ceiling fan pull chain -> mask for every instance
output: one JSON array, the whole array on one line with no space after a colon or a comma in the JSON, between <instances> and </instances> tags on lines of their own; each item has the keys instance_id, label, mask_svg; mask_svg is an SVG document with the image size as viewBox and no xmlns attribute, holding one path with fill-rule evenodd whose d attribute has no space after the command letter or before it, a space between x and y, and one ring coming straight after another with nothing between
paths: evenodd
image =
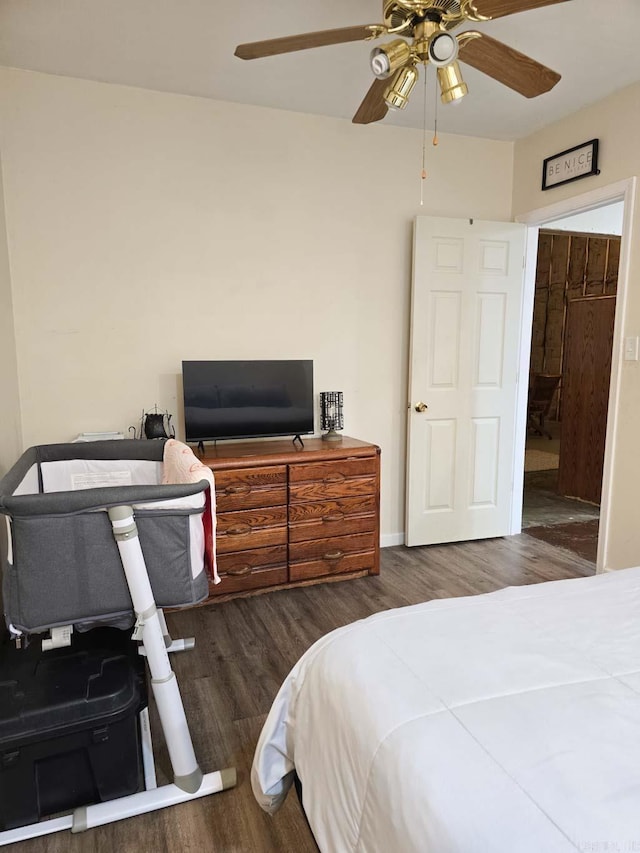
<instances>
[{"instance_id":1,"label":"ceiling fan pull chain","mask_svg":"<svg viewBox=\"0 0 640 853\"><path fill-rule=\"evenodd\" d=\"M423 133L422 156L422 166L420 188L420 205L423 206L424 202L424 183L427 177L426 166L426 123L427 101L427 67L425 63L423 66L424 87L423 108Z\"/></svg>"},{"instance_id":2,"label":"ceiling fan pull chain","mask_svg":"<svg viewBox=\"0 0 640 853\"><path fill-rule=\"evenodd\" d=\"M436 84L434 88L435 99L434 116L434 134L432 142L433 146L437 146L439 142L437 130L438 124L438 104L439 100L438 93L439 86L438 85L438 81L436 78Z\"/></svg>"}]
</instances>

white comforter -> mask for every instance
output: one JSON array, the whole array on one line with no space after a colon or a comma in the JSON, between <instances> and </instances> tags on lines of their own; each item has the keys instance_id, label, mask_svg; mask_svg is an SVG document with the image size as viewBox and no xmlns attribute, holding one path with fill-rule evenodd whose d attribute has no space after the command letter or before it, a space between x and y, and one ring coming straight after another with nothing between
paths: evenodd
<instances>
[{"instance_id":1,"label":"white comforter","mask_svg":"<svg viewBox=\"0 0 640 853\"><path fill-rule=\"evenodd\" d=\"M302 780L305 810L322 853L452 853L564 853L576 850L591 853L640 853L640 567L596 577L510 588L482 596L442 600L384 612L328 634L307 651L284 682L263 728L252 767L253 792L264 810L275 812L290 789L294 767Z\"/></svg>"}]
</instances>

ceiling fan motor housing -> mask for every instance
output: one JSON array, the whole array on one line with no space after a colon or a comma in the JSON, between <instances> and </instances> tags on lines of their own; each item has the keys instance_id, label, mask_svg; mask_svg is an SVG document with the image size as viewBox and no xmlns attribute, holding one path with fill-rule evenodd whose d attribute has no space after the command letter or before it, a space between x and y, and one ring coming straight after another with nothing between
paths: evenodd
<instances>
[{"instance_id":1,"label":"ceiling fan motor housing","mask_svg":"<svg viewBox=\"0 0 640 853\"><path fill-rule=\"evenodd\" d=\"M425 19L440 21L443 15L450 15L462 18L461 7L459 0L383 0L383 19L386 26L394 31Z\"/></svg>"},{"instance_id":2,"label":"ceiling fan motor housing","mask_svg":"<svg viewBox=\"0 0 640 853\"><path fill-rule=\"evenodd\" d=\"M430 11L436 11L442 13L460 14L460 0L385 0L383 10L386 16L390 7L396 7L407 12L421 16Z\"/></svg>"}]
</instances>

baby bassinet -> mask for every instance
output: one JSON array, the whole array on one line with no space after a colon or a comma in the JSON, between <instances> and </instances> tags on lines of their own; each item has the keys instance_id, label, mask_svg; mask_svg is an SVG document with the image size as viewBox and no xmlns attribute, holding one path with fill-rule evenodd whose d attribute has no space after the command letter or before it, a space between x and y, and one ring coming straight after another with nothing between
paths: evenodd
<instances>
[{"instance_id":1,"label":"baby bassinet","mask_svg":"<svg viewBox=\"0 0 640 853\"><path fill-rule=\"evenodd\" d=\"M118 505L133 505L142 548L156 603L162 607L182 607L202 601L209 592L203 557L204 538L202 520L207 481L186 485L161 485L164 440L121 440L36 446L28 449L0 482L0 510L8 519L9 554L3 580L5 616L11 631L31 634L69 623L81 628L103 623L121 626L133 621L132 603L106 509Z\"/></svg>"},{"instance_id":2,"label":"baby bassinet","mask_svg":"<svg viewBox=\"0 0 640 853\"><path fill-rule=\"evenodd\" d=\"M3 575L4 616L13 639L50 630L53 637L43 640L43 648L69 643L70 628L89 629L102 623L123 627L135 624L134 639L139 641L150 672L153 694L174 773L174 783L157 788L146 708L140 717L146 790L126 796L77 808L71 814L0 832L0 845L67 829L75 832L221 791L236 784L234 767L203 774L196 760L177 682L167 653L192 648L193 640L172 640L168 633L161 606L180 607L196 604L208 595L208 581L205 565L206 538L203 519L212 524L211 503L207 511L207 478L185 485L163 485L164 440L114 440L98 442L46 445L29 448L0 482L0 513L7 517L8 553ZM190 470L199 473L196 459ZM179 452L192 454L185 445Z\"/></svg>"}]
</instances>

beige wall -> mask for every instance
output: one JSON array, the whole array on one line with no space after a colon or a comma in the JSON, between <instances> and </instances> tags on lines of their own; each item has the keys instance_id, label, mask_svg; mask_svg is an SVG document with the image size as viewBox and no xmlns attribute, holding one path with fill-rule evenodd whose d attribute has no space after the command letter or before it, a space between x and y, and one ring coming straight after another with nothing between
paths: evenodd
<instances>
[{"instance_id":1,"label":"beige wall","mask_svg":"<svg viewBox=\"0 0 640 853\"><path fill-rule=\"evenodd\" d=\"M180 375L181 359L252 358L313 358L316 390L344 390L345 432L382 445L382 530L388 541L404 528L404 457L412 220L417 213L505 220L511 217L513 144L442 135L438 149L430 149L425 207L419 206L422 133L388 126L361 127L350 122L5 69L0 72L0 147L5 161L5 191L14 294L15 325L25 444L71 439L84 430L125 429L156 403L172 412L182 430Z\"/></svg>"},{"instance_id":2,"label":"beige wall","mask_svg":"<svg viewBox=\"0 0 640 853\"><path fill-rule=\"evenodd\" d=\"M521 215L636 175L640 172L640 84L636 84L516 144L514 175L514 215ZM639 423L640 419L640 364L636 362L622 362L619 412L617 434L612 437L615 445L612 478L611 517L609 548L605 556L605 568L622 568L640 563L640 526L638 522L637 485L640 481ZM600 138L600 174L544 192L540 190L542 159L593 138ZM626 303L623 335L640 335L640 199L636 198L630 234L625 235L630 245L629 285Z\"/></svg>"},{"instance_id":3,"label":"beige wall","mask_svg":"<svg viewBox=\"0 0 640 853\"><path fill-rule=\"evenodd\" d=\"M2 188L2 172L0 167L0 478L12 466L21 450L20 406L17 369L12 292L6 234L4 199ZM2 535L4 531L0 531L0 546L2 539ZM0 522L0 528L5 526Z\"/></svg>"}]
</instances>

